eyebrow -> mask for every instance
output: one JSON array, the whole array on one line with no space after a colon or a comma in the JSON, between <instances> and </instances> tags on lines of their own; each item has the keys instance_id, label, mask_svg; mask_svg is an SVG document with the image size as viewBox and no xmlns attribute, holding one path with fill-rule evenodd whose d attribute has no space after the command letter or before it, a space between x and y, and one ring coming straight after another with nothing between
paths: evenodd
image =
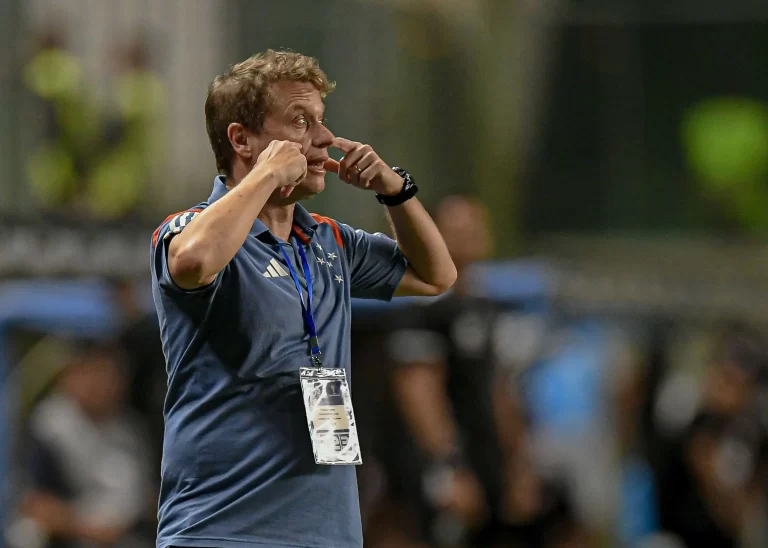
<instances>
[{"instance_id":1,"label":"eyebrow","mask_svg":"<svg viewBox=\"0 0 768 548\"><path fill-rule=\"evenodd\" d=\"M287 107L285 113L291 113L301 111L307 114L310 114L310 110L305 104L297 103L293 103ZM324 107L320 112L318 118L323 119L325 111Z\"/></svg>"}]
</instances>

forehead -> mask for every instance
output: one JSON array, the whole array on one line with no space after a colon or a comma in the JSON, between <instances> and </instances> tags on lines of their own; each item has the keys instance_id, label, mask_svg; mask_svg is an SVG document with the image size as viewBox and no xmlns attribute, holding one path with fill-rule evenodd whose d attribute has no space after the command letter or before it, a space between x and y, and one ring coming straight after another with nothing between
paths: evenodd
<instances>
[{"instance_id":1,"label":"forehead","mask_svg":"<svg viewBox=\"0 0 768 548\"><path fill-rule=\"evenodd\" d=\"M314 114L321 114L324 110L324 106L320 92L309 82L278 81L270 85L269 90L274 112L279 114L291 110L295 110L302 109Z\"/></svg>"}]
</instances>

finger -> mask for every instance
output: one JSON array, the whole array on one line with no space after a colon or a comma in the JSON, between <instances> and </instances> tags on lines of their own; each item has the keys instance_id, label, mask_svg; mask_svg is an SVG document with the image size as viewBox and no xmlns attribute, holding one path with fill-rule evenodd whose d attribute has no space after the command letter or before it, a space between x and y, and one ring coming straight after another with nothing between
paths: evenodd
<instances>
[{"instance_id":1,"label":"finger","mask_svg":"<svg viewBox=\"0 0 768 548\"><path fill-rule=\"evenodd\" d=\"M356 165L361 171L358 177L358 185L362 188L370 188L373 180L380 175L380 164L378 156L374 151L371 151L365 155Z\"/></svg>"},{"instance_id":2,"label":"finger","mask_svg":"<svg viewBox=\"0 0 768 548\"><path fill-rule=\"evenodd\" d=\"M280 151L287 150L294 148L300 148L300 144L294 142L285 140L279 141L274 141L274 149L276 153Z\"/></svg>"},{"instance_id":3,"label":"finger","mask_svg":"<svg viewBox=\"0 0 768 548\"><path fill-rule=\"evenodd\" d=\"M281 148L290 149L292 148L301 151L303 146L299 143L292 141L280 141L278 142L277 142Z\"/></svg>"},{"instance_id":4,"label":"finger","mask_svg":"<svg viewBox=\"0 0 768 548\"><path fill-rule=\"evenodd\" d=\"M354 186L361 186L361 182L360 178L362 174L362 172L358 166L354 165L349 169L348 174L350 184Z\"/></svg>"},{"instance_id":5,"label":"finger","mask_svg":"<svg viewBox=\"0 0 768 548\"><path fill-rule=\"evenodd\" d=\"M302 182L306 177L308 173L308 165L306 159L307 158L302 155L301 154L301 159L303 170L302 174L296 179L296 184L298 184Z\"/></svg>"},{"instance_id":6,"label":"finger","mask_svg":"<svg viewBox=\"0 0 768 548\"><path fill-rule=\"evenodd\" d=\"M363 145L358 143L356 148L348 152L340 161L339 176L340 179L346 182L351 182L349 170L362 156L364 154L362 150L360 150Z\"/></svg>"},{"instance_id":7,"label":"finger","mask_svg":"<svg viewBox=\"0 0 768 548\"><path fill-rule=\"evenodd\" d=\"M368 151L370 152L365 153L361 159L355 164L362 172L369 168L379 160L378 155L372 150Z\"/></svg>"},{"instance_id":8,"label":"finger","mask_svg":"<svg viewBox=\"0 0 768 548\"><path fill-rule=\"evenodd\" d=\"M366 169L360 173L359 178L358 187L367 189L371 187L372 181L379 175L379 170L376 164L373 164Z\"/></svg>"},{"instance_id":9,"label":"finger","mask_svg":"<svg viewBox=\"0 0 768 548\"><path fill-rule=\"evenodd\" d=\"M331 146L340 150L345 153L348 153L355 149L359 143L354 142L340 137L335 137L332 142Z\"/></svg>"},{"instance_id":10,"label":"finger","mask_svg":"<svg viewBox=\"0 0 768 548\"><path fill-rule=\"evenodd\" d=\"M277 141L273 141L258 155L257 159L257 163L260 163L259 162L267 159L271 156L271 152L276 142Z\"/></svg>"},{"instance_id":11,"label":"finger","mask_svg":"<svg viewBox=\"0 0 768 548\"><path fill-rule=\"evenodd\" d=\"M370 146L358 144L358 147L346 154L340 163L339 176L342 180L355 184L357 177L362 169L358 170L352 169L359 161L365 155L372 150Z\"/></svg>"},{"instance_id":12,"label":"finger","mask_svg":"<svg viewBox=\"0 0 768 548\"><path fill-rule=\"evenodd\" d=\"M307 167L305 166L303 174L297 179L295 183L284 187L280 189L280 196L283 198L288 198L293 191L297 186L303 182L307 175Z\"/></svg>"},{"instance_id":13,"label":"finger","mask_svg":"<svg viewBox=\"0 0 768 548\"><path fill-rule=\"evenodd\" d=\"M339 173L340 165L336 160L332 159L329 158L325 163L324 165L324 169L329 172L332 172L337 174Z\"/></svg>"}]
</instances>

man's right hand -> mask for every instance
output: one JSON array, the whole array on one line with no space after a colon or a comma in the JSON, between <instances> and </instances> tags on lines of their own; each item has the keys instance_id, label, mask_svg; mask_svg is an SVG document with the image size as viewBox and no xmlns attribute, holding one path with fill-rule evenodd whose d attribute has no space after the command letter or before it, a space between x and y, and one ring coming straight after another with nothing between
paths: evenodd
<instances>
[{"instance_id":1,"label":"man's right hand","mask_svg":"<svg viewBox=\"0 0 768 548\"><path fill-rule=\"evenodd\" d=\"M449 511L461 520L466 527L473 528L482 522L487 518L488 512L484 491L479 481L471 471L464 469L455 470L451 483L447 490L448 497L444 504Z\"/></svg>"},{"instance_id":2,"label":"man's right hand","mask_svg":"<svg viewBox=\"0 0 768 548\"><path fill-rule=\"evenodd\" d=\"M292 192L293 188L302 182L307 174L307 163L300 144L289 141L276 141L271 142L259 156L254 168L265 167L274 175L277 188L281 189L281 196L286 197Z\"/></svg>"}]
</instances>

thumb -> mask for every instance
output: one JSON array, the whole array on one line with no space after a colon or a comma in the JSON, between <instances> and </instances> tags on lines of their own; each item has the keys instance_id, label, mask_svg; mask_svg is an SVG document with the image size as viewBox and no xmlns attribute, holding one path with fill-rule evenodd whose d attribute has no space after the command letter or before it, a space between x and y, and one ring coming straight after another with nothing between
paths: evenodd
<instances>
[{"instance_id":1,"label":"thumb","mask_svg":"<svg viewBox=\"0 0 768 548\"><path fill-rule=\"evenodd\" d=\"M332 172L338 174L339 170L339 164L336 160L329 158L324 164L324 169L329 172Z\"/></svg>"}]
</instances>

